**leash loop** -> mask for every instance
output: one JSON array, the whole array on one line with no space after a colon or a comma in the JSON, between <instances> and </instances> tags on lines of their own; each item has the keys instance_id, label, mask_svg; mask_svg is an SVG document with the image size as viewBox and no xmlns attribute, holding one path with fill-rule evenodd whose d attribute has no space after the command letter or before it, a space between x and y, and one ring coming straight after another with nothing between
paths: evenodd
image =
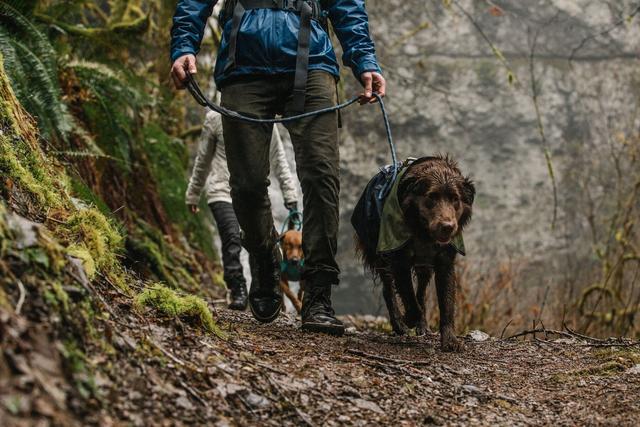
<instances>
[{"instance_id":1,"label":"leash loop","mask_svg":"<svg viewBox=\"0 0 640 427\"><path fill-rule=\"evenodd\" d=\"M217 112L222 115L231 118L251 123L266 124L284 123L302 119L317 115L341 110L353 104L359 100L361 96L356 96L342 103L337 105L295 115L285 117L266 119L251 117L241 114L237 112L215 104L205 96L191 73L187 73L187 78L185 83L186 87L198 104ZM387 139L392 159L392 180L380 190L377 196L379 200L383 200L386 196L397 176L400 166L397 161L396 148L392 137L389 119L382 97L378 93L373 93L380 106L384 122ZM297 213L301 216L301 212Z\"/></svg>"},{"instance_id":2,"label":"leash loop","mask_svg":"<svg viewBox=\"0 0 640 427\"><path fill-rule=\"evenodd\" d=\"M289 221L292 223L297 231L301 231L303 223L303 216L301 212L296 209L290 209L288 215L284 221L282 226L280 235L283 235L288 227Z\"/></svg>"}]
</instances>

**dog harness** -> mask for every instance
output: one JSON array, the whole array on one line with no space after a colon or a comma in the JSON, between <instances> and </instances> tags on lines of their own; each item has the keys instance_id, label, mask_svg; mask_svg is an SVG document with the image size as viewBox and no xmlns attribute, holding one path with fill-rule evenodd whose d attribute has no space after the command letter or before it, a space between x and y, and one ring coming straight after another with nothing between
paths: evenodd
<instances>
[{"instance_id":1,"label":"dog harness","mask_svg":"<svg viewBox=\"0 0 640 427\"><path fill-rule=\"evenodd\" d=\"M399 250L408 244L412 237L412 233L405 223L403 214L398 197L398 189L400 181L410 165L429 158L414 159L416 158L409 158L402 163L395 179L391 182L393 178L391 165L382 168L380 172L370 180L354 210L351 220L359 239L368 247L375 247L378 254L389 254ZM459 232L449 244L461 255L466 255L463 236ZM384 199L379 201L376 197L380 189L391 186Z\"/></svg>"},{"instance_id":2,"label":"dog harness","mask_svg":"<svg viewBox=\"0 0 640 427\"><path fill-rule=\"evenodd\" d=\"M293 92L293 101L292 112L300 113L304 111L309 59L311 26L311 19L316 20L326 27L326 12L323 11L319 0L235 0L232 14L229 14L232 24L229 41L229 59L225 69L235 67L238 35L245 11L253 9L279 9L295 13L300 15L300 25L299 29ZM234 0L226 0L231 2Z\"/></svg>"},{"instance_id":3,"label":"dog harness","mask_svg":"<svg viewBox=\"0 0 640 427\"><path fill-rule=\"evenodd\" d=\"M299 262L295 264L290 260L284 258L284 253L280 265L280 274L286 274L288 280L295 281L300 281L304 270L304 258L301 258ZM283 223L279 241L281 244L281 240L285 233L285 230L291 223L296 230L301 231L302 227L302 213L295 209L291 209L287 217ZM284 252L280 247L281 252Z\"/></svg>"}]
</instances>

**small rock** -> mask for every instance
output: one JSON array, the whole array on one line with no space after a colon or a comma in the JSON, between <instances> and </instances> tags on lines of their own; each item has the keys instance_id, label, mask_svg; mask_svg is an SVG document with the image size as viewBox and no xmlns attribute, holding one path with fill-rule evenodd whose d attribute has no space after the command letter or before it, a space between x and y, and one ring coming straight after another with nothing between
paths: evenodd
<instances>
[{"instance_id":1,"label":"small rock","mask_svg":"<svg viewBox=\"0 0 640 427\"><path fill-rule=\"evenodd\" d=\"M350 326L345 329L345 334L348 335L355 335L357 332L357 330L355 326Z\"/></svg>"},{"instance_id":2,"label":"small rock","mask_svg":"<svg viewBox=\"0 0 640 427\"><path fill-rule=\"evenodd\" d=\"M483 392L479 387L472 385L463 385L462 388L464 391L470 394L482 394Z\"/></svg>"},{"instance_id":3,"label":"small rock","mask_svg":"<svg viewBox=\"0 0 640 427\"><path fill-rule=\"evenodd\" d=\"M35 246L38 241L38 233L39 225L19 215L11 213L7 215L6 220L8 228L13 232L14 236L13 242L17 249L23 249Z\"/></svg>"},{"instance_id":4,"label":"small rock","mask_svg":"<svg viewBox=\"0 0 640 427\"><path fill-rule=\"evenodd\" d=\"M189 399L183 396L177 398L175 402L177 406L187 410L193 409L193 405L189 400Z\"/></svg>"},{"instance_id":5,"label":"small rock","mask_svg":"<svg viewBox=\"0 0 640 427\"><path fill-rule=\"evenodd\" d=\"M351 420L351 418L349 416L345 415L341 415L338 417L338 421L343 423L350 422Z\"/></svg>"},{"instance_id":6,"label":"small rock","mask_svg":"<svg viewBox=\"0 0 640 427\"><path fill-rule=\"evenodd\" d=\"M246 395L245 399L248 405L254 408L260 408L265 407L270 405L269 400L263 396L252 392L250 392Z\"/></svg>"},{"instance_id":7,"label":"small rock","mask_svg":"<svg viewBox=\"0 0 640 427\"><path fill-rule=\"evenodd\" d=\"M482 331L478 330L472 330L468 335L473 341L482 342L487 341L490 337L490 335Z\"/></svg>"},{"instance_id":8,"label":"small rock","mask_svg":"<svg viewBox=\"0 0 640 427\"><path fill-rule=\"evenodd\" d=\"M627 373L632 374L640 374L640 364L636 364L636 365L632 367L627 370Z\"/></svg>"},{"instance_id":9,"label":"small rock","mask_svg":"<svg viewBox=\"0 0 640 427\"><path fill-rule=\"evenodd\" d=\"M306 394L301 394L300 397L300 401L303 406L307 406L309 403L310 399L308 395Z\"/></svg>"},{"instance_id":10,"label":"small rock","mask_svg":"<svg viewBox=\"0 0 640 427\"><path fill-rule=\"evenodd\" d=\"M366 409L381 414L383 413L383 410L374 402L359 398L355 398L357 399L352 399L352 402L360 409Z\"/></svg>"}]
</instances>

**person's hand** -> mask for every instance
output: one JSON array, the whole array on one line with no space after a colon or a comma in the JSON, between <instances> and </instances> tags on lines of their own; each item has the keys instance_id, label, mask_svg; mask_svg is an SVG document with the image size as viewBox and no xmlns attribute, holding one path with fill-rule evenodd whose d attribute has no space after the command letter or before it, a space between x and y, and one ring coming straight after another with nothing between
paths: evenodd
<instances>
[{"instance_id":1,"label":"person's hand","mask_svg":"<svg viewBox=\"0 0 640 427\"><path fill-rule=\"evenodd\" d=\"M290 202L285 202L285 206L287 210L291 211L293 210L297 210L298 203L296 202L298 201L294 201Z\"/></svg>"},{"instance_id":2,"label":"person's hand","mask_svg":"<svg viewBox=\"0 0 640 427\"><path fill-rule=\"evenodd\" d=\"M376 72L363 72L360 77L361 82L364 88L364 92L360 95L360 101L359 101L361 105L368 103L373 103L377 100L373 95L374 92L383 97L385 96L386 86L386 82L384 77L380 73Z\"/></svg>"},{"instance_id":3,"label":"person's hand","mask_svg":"<svg viewBox=\"0 0 640 427\"><path fill-rule=\"evenodd\" d=\"M180 90L185 88L184 83L187 77L187 72L193 74L197 73L196 61L196 57L192 54L186 54L176 59L173 64L171 70L171 76L173 80L175 87Z\"/></svg>"},{"instance_id":4,"label":"person's hand","mask_svg":"<svg viewBox=\"0 0 640 427\"><path fill-rule=\"evenodd\" d=\"M194 214L200 213L199 212L199 208L198 206L193 204L189 204L188 207L189 211Z\"/></svg>"}]
</instances>

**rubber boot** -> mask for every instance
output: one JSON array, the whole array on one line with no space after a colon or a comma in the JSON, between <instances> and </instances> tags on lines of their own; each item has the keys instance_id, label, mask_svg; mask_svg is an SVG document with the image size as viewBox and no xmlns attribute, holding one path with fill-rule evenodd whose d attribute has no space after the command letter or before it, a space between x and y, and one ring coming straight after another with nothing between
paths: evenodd
<instances>
[{"instance_id":1,"label":"rubber boot","mask_svg":"<svg viewBox=\"0 0 640 427\"><path fill-rule=\"evenodd\" d=\"M304 331L324 333L337 336L343 336L345 328L343 323L335 317L335 313L331 305L331 285L326 286L314 286L309 289L305 289L303 298L301 315L302 319L302 325L301 329Z\"/></svg>"}]
</instances>

